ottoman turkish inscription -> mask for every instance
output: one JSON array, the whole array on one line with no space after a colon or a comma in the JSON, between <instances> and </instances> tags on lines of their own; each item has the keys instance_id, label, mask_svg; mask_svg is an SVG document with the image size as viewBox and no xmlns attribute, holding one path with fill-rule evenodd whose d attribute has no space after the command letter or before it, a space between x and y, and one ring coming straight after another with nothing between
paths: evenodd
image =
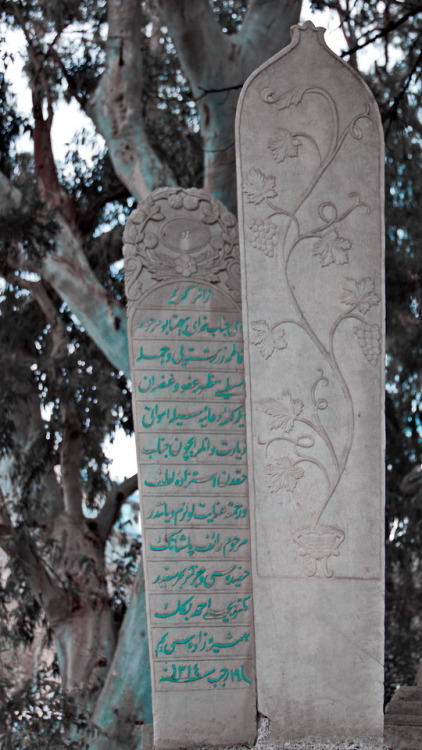
<instances>
[{"instance_id":1,"label":"ottoman turkish inscription","mask_svg":"<svg viewBox=\"0 0 422 750\"><path fill-rule=\"evenodd\" d=\"M172 188L156 190L130 217L124 235L125 273L132 369L134 414L137 442L153 691L154 747L159 749L253 741L256 729L255 680L252 658L252 603L246 445L245 400L237 225L235 219L220 203L203 191Z\"/></svg>"},{"instance_id":2,"label":"ottoman turkish inscription","mask_svg":"<svg viewBox=\"0 0 422 750\"><path fill-rule=\"evenodd\" d=\"M240 99L237 120L237 154L243 314L245 332L248 426L254 606L258 708L269 720L269 742L316 736L325 739L371 737L378 741L382 737L383 577L383 217L382 137L379 114L373 97L361 78L326 47L322 30L309 22L293 29L291 45L262 66L247 80Z\"/></svg>"}]
</instances>

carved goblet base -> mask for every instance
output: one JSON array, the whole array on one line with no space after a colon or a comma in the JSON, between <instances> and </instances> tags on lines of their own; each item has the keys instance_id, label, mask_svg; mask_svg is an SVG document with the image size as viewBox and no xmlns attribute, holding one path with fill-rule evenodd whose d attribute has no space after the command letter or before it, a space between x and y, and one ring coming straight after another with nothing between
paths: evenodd
<instances>
[{"instance_id":1,"label":"carved goblet base","mask_svg":"<svg viewBox=\"0 0 422 750\"><path fill-rule=\"evenodd\" d=\"M333 576L333 572L328 566L328 558L332 556L338 556L340 553L339 548L344 540L345 536L344 532L338 527L318 524L316 527L308 526L302 527L293 532L292 536L299 548L299 555L309 557L312 565L307 573L309 577L315 576L319 568L323 576L329 578Z\"/></svg>"}]
</instances>

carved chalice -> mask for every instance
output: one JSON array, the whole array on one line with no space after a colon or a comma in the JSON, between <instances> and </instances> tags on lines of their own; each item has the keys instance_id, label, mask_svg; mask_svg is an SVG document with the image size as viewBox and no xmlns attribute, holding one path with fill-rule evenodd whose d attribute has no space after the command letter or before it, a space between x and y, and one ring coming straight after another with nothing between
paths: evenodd
<instances>
[{"instance_id":1,"label":"carved chalice","mask_svg":"<svg viewBox=\"0 0 422 750\"><path fill-rule=\"evenodd\" d=\"M299 548L299 554L302 556L309 556L312 562L312 566L307 575L311 577L316 575L319 566L324 576L328 578L333 577L333 572L328 566L327 561L330 556L336 556L340 555L339 548L345 538L345 534L339 527L326 525L318 525L314 527L310 526L306 526L296 530L292 535Z\"/></svg>"}]
</instances>

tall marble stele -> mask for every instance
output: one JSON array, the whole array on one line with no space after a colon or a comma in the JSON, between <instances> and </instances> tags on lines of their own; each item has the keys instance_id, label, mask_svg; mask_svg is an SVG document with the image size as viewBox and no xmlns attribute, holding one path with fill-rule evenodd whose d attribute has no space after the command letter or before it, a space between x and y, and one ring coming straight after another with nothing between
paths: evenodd
<instances>
[{"instance_id":1,"label":"tall marble stele","mask_svg":"<svg viewBox=\"0 0 422 750\"><path fill-rule=\"evenodd\" d=\"M205 191L171 188L157 190L131 214L124 233L125 272L135 428L137 443L152 687L154 749L159 750L254 742L256 727L256 700L253 658L251 556L250 546L246 451L245 394L241 313L238 235L235 217Z\"/></svg>"},{"instance_id":2,"label":"tall marble stele","mask_svg":"<svg viewBox=\"0 0 422 750\"><path fill-rule=\"evenodd\" d=\"M380 741L383 729L383 509L384 505L383 346L383 149L379 114L373 96L359 75L326 47L323 30L308 22L292 29L292 44L260 67L246 82L239 102L237 118L237 169L248 424L248 446L258 710L269 719L268 742L317 737L325 740L367 738Z\"/></svg>"}]
</instances>

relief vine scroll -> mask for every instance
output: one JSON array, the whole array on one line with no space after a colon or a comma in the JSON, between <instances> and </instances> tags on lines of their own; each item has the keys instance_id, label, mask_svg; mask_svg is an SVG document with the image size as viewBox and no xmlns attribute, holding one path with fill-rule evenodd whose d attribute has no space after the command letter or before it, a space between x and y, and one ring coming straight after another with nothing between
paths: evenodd
<instances>
[{"instance_id":1,"label":"relief vine scroll","mask_svg":"<svg viewBox=\"0 0 422 750\"><path fill-rule=\"evenodd\" d=\"M154 745L155 750L252 742L256 732L255 681L253 657L251 561L246 452L245 398L238 237L235 217L205 191L173 188L156 190L129 218L124 234L125 276L133 390L133 406L137 446L153 699Z\"/></svg>"},{"instance_id":2,"label":"relief vine scroll","mask_svg":"<svg viewBox=\"0 0 422 750\"><path fill-rule=\"evenodd\" d=\"M258 693L260 711L270 718L274 741L318 735L331 739L362 733L379 737L382 730L383 517L383 155L380 119L374 98L358 74L332 53L324 42L324 31L309 22L293 29L291 45L258 69L246 83L239 102L237 128L239 223L243 285L243 315L245 331L250 493L254 556L253 561ZM352 703L359 706L359 713L349 711ZM268 638L268 619L275 639ZM279 665L274 667L274 652L279 654Z\"/></svg>"}]
</instances>

